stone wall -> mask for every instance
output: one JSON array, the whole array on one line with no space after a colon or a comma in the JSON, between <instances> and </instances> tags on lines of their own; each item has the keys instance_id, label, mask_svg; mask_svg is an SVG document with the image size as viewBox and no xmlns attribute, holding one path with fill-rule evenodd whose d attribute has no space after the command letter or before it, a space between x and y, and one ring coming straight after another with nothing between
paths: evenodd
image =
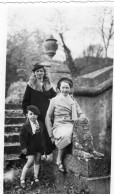
<instances>
[{"instance_id":1,"label":"stone wall","mask_svg":"<svg viewBox=\"0 0 114 194\"><path fill-rule=\"evenodd\" d=\"M112 104L112 89L110 89L98 95L93 97L81 96L76 97L78 103L85 114L89 119L90 123L90 127L93 138L95 148L97 149L95 150L102 152L107 155L110 156L111 152L111 128Z\"/></svg>"}]
</instances>

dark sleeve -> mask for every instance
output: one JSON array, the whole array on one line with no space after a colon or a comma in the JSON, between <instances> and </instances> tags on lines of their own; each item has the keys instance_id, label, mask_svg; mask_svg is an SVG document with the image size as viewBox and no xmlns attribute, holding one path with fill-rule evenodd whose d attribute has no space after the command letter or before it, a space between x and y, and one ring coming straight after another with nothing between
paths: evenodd
<instances>
[{"instance_id":1,"label":"dark sleeve","mask_svg":"<svg viewBox=\"0 0 114 194\"><path fill-rule=\"evenodd\" d=\"M27 148L26 141L26 130L24 125L23 125L20 131L20 137L19 137L21 149Z\"/></svg>"},{"instance_id":2,"label":"dark sleeve","mask_svg":"<svg viewBox=\"0 0 114 194\"><path fill-rule=\"evenodd\" d=\"M28 84L27 86L23 97L22 106L23 112L26 116L27 110L27 106L30 105L31 105L31 101L30 88Z\"/></svg>"},{"instance_id":3,"label":"dark sleeve","mask_svg":"<svg viewBox=\"0 0 114 194\"><path fill-rule=\"evenodd\" d=\"M44 125L40 120L39 123L41 130L42 143L44 151L45 154L47 149L46 146L46 142L44 132Z\"/></svg>"},{"instance_id":4,"label":"dark sleeve","mask_svg":"<svg viewBox=\"0 0 114 194\"><path fill-rule=\"evenodd\" d=\"M56 93L54 89L53 90L53 86L50 90L50 98L52 98L56 96Z\"/></svg>"}]
</instances>

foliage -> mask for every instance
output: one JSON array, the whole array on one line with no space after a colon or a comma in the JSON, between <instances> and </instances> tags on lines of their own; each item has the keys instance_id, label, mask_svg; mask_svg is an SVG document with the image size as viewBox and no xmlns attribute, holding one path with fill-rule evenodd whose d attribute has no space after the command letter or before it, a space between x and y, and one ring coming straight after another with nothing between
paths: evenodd
<instances>
[{"instance_id":1,"label":"foliage","mask_svg":"<svg viewBox=\"0 0 114 194\"><path fill-rule=\"evenodd\" d=\"M96 44L91 44L86 48L88 49L83 50L83 56L86 57L103 57L103 49L102 45L98 44L94 45Z\"/></svg>"},{"instance_id":2,"label":"foliage","mask_svg":"<svg viewBox=\"0 0 114 194\"><path fill-rule=\"evenodd\" d=\"M76 58L74 61L75 67L77 70L76 74L79 76L87 74L92 72L103 68L108 66L113 65L113 59L109 58L108 57L106 62L105 58L93 57L82 57L80 58Z\"/></svg>"},{"instance_id":3,"label":"foliage","mask_svg":"<svg viewBox=\"0 0 114 194\"><path fill-rule=\"evenodd\" d=\"M104 7L102 15L101 13L99 14L97 26L99 34L102 40L104 48L105 58L107 58L108 54L109 47L111 46L111 42L114 38L114 14L111 8L105 7Z\"/></svg>"},{"instance_id":4,"label":"foliage","mask_svg":"<svg viewBox=\"0 0 114 194\"><path fill-rule=\"evenodd\" d=\"M25 29L24 29L19 32L15 32L15 34L8 34L7 43L7 47L6 66L6 91L12 82L19 80L20 77L19 77L17 69L25 69L23 78L26 80L28 79L31 69L31 65L33 65L36 61L38 62L42 62L44 61L46 57L43 53L43 43L45 39L45 34L44 34L40 31L37 29L33 31L35 32L29 32Z\"/></svg>"},{"instance_id":5,"label":"foliage","mask_svg":"<svg viewBox=\"0 0 114 194\"><path fill-rule=\"evenodd\" d=\"M23 96L23 92L25 91L26 86L26 82L18 81L13 83L12 83L9 88L7 93L7 97L5 101L7 103L18 103L22 100Z\"/></svg>"}]
</instances>

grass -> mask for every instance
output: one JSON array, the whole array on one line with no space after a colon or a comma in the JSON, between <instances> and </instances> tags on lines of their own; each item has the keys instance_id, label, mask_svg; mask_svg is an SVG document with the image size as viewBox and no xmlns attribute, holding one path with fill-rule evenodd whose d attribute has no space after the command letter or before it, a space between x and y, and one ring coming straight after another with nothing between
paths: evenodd
<instances>
[{"instance_id":1,"label":"grass","mask_svg":"<svg viewBox=\"0 0 114 194\"><path fill-rule=\"evenodd\" d=\"M24 190L20 188L20 177L22 170L22 168L15 169L15 167L12 169L14 173L13 178L12 178L9 180L4 181L4 194L76 194L76 193L73 188L74 187L67 182L64 182L63 173L62 175L60 171L59 173L57 168L57 172L53 173L52 165L48 163L45 163L45 165L43 164L42 163L39 175L39 185L33 188L31 186L31 184L30 184L33 177L33 168L31 168L27 174L26 179L26 189ZM60 179L58 183L57 184L57 180L55 183L55 179L59 179ZM55 177L56 174L56 178Z\"/></svg>"}]
</instances>

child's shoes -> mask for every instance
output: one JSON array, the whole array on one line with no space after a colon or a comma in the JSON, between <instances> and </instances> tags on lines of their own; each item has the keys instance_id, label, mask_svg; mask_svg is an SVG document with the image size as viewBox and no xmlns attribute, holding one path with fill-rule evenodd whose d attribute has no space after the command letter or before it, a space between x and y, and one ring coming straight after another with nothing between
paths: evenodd
<instances>
[{"instance_id":1,"label":"child's shoes","mask_svg":"<svg viewBox=\"0 0 114 194\"><path fill-rule=\"evenodd\" d=\"M26 184L24 179L22 180L20 180L20 185L22 189L25 189L26 188Z\"/></svg>"},{"instance_id":2,"label":"child's shoes","mask_svg":"<svg viewBox=\"0 0 114 194\"><path fill-rule=\"evenodd\" d=\"M31 187L38 186L39 183L39 179L38 178L34 178L32 182L31 180Z\"/></svg>"}]
</instances>

